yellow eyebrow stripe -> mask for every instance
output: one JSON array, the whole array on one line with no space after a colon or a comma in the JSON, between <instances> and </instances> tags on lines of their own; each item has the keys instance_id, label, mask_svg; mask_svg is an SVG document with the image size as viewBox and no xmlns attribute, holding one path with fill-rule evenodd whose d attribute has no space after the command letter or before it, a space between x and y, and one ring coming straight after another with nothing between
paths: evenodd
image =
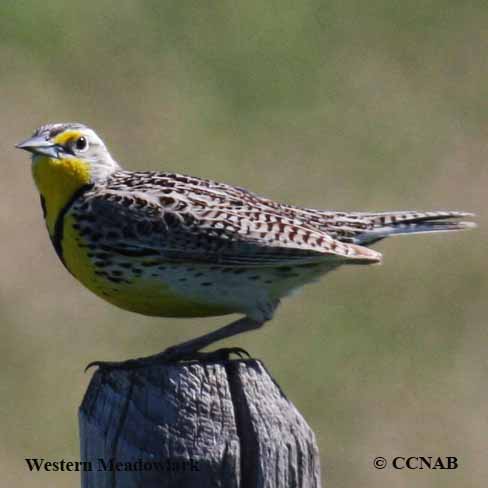
<instances>
[{"instance_id":1,"label":"yellow eyebrow stripe","mask_svg":"<svg viewBox=\"0 0 488 488\"><path fill-rule=\"evenodd\" d=\"M66 130L55 137L53 140L54 143L60 145L64 145L68 142L81 136L82 134L80 131L76 130Z\"/></svg>"}]
</instances>

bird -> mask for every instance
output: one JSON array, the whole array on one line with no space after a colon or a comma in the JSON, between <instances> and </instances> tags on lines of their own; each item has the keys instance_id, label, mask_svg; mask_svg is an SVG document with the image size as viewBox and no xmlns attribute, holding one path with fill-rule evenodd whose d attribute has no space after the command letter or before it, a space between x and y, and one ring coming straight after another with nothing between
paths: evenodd
<instances>
[{"instance_id":1,"label":"bird","mask_svg":"<svg viewBox=\"0 0 488 488\"><path fill-rule=\"evenodd\" d=\"M116 362L94 362L97 366L126 367L161 362L181 361L204 357L202 350L220 340L259 328L272 319L280 301L296 290L343 265L368 265L380 263L383 255L369 246L391 236L407 234L459 231L476 227L475 222L459 220L474 217L470 212L442 211L343 212L301 207L274 201L237 186L171 172L125 170L114 160L102 139L89 127L80 123L55 123L40 126L33 135L15 146L31 153L33 178L39 194L44 218L52 245L65 268L86 287L101 298L123 309L145 315L161 317L202 317L238 314L242 317L214 331L188 340L145 358ZM238 347L218 350L227 353L244 351Z\"/></svg>"}]
</instances>

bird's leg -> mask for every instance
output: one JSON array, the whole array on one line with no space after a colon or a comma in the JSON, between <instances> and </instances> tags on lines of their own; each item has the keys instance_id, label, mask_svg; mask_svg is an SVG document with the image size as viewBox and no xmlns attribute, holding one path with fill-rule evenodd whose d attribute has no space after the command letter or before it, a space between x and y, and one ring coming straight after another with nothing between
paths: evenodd
<instances>
[{"instance_id":1,"label":"bird's leg","mask_svg":"<svg viewBox=\"0 0 488 488\"><path fill-rule=\"evenodd\" d=\"M170 361L174 359L184 359L189 356L212 344L217 341L259 328L263 325L265 321L257 321L248 317L244 317L214 331L190 340L171 347L160 353L161 357L168 358Z\"/></svg>"},{"instance_id":2,"label":"bird's leg","mask_svg":"<svg viewBox=\"0 0 488 488\"><path fill-rule=\"evenodd\" d=\"M188 360L228 358L229 354L234 353L239 355L246 352L239 348L226 348L208 353L198 352L202 349L220 340L234 336L238 334L259 328L265 323L265 320L257 321L248 317L244 317L240 319L209 333L171 347L157 354L141 358L118 362L110 362L96 361L89 364L86 369L96 365L101 368L114 369L125 369L138 368L154 364L169 363L181 360Z\"/></svg>"}]
</instances>

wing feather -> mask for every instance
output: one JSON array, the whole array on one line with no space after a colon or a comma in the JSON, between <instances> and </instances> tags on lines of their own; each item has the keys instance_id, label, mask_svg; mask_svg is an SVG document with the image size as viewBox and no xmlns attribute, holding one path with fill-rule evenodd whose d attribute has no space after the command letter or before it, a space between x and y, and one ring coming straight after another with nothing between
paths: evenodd
<instances>
[{"instance_id":1,"label":"wing feather","mask_svg":"<svg viewBox=\"0 0 488 488\"><path fill-rule=\"evenodd\" d=\"M218 198L189 186L178 192L174 185L170 189L145 183L144 187L128 190L106 187L96 189L84 197L83 210L100 230L99 245L106 250L123 255L144 256L167 262L191 262L227 266L269 267L329 262L333 264L351 263L368 264L380 261L382 254L364 247L339 241L302 219L298 219L266 204L268 200L260 200L254 195L246 202L235 198L236 189L227 197L221 185L218 189ZM194 201L205 202L198 206Z\"/></svg>"}]
</instances>

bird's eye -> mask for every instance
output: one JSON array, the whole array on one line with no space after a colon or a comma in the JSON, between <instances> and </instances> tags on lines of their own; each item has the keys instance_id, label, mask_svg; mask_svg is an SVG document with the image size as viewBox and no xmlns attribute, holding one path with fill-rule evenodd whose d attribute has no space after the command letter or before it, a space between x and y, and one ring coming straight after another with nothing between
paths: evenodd
<instances>
[{"instance_id":1,"label":"bird's eye","mask_svg":"<svg viewBox=\"0 0 488 488\"><path fill-rule=\"evenodd\" d=\"M75 146L78 151L83 151L87 149L88 145L88 143L85 137L83 136L82 136L78 138L75 143Z\"/></svg>"}]
</instances>

